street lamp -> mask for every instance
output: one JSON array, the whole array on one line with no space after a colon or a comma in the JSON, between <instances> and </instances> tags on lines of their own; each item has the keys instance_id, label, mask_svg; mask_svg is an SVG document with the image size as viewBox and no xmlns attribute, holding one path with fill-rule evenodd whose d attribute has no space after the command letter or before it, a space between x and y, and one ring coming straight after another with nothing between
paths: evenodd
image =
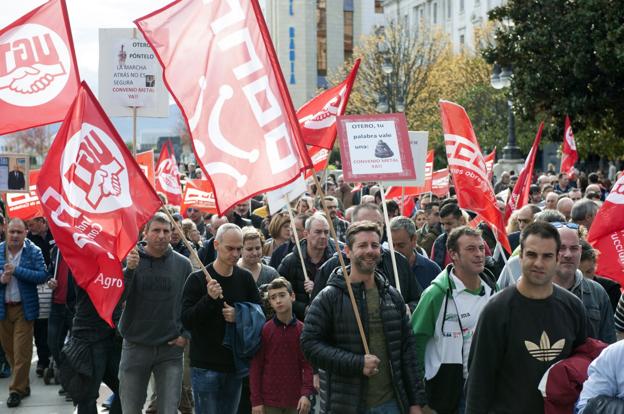
<instances>
[{"instance_id":1,"label":"street lamp","mask_svg":"<svg viewBox=\"0 0 624 414\"><path fill-rule=\"evenodd\" d=\"M519 160L523 158L519 148L516 143L515 126L515 117L513 111L513 104L510 93L507 100L508 110L508 143L503 149L503 160ZM494 64L491 77L491 86L495 89L499 90L511 86L512 71L511 67L502 67L498 64Z\"/></svg>"},{"instance_id":2,"label":"street lamp","mask_svg":"<svg viewBox=\"0 0 624 414\"><path fill-rule=\"evenodd\" d=\"M405 108L404 96L399 84L400 77L390 59L390 48L386 41L381 41L377 46L378 51L383 58L383 62L380 67L384 77L385 83L385 91L384 91L378 95L376 110L381 113L404 112Z\"/></svg>"}]
</instances>

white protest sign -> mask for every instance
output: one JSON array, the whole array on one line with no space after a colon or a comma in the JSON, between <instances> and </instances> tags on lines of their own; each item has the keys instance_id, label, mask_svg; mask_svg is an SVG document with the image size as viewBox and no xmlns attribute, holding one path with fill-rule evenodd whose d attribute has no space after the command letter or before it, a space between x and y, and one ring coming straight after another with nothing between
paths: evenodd
<instances>
[{"instance_id":1,"label":"white protest sign","mask_svg":"<svg viewBox=\"0 0 624 414\"><path fill-rule=\"evenodd\" d=\"M344 179L348 182L403 180L415 179L414 164L410 147L406 121L404 114L383 114L381 115L351 115L338 117L338 134L340 145Z\"/></svg>"},{"instance_id":2,"label":"white protest sign","mask_svg":"<svg viewBox=\"0 0 624 414\"><path fill-rule=\"evenodd\" d=\"M278 213L282 208L286 207L289 201L292 202L306 191L306 182L302 174L301 176L294 181L280 188L266 193L269 212L272 215Z\"/></svg>"},{"instance_id":3,"label":"white protest sign","mask_svg":"<svg viewBox=\"0 0 624 414\"><path fill-rule=\"evenodd\" d=\"M416 179L412 180L398 180L384 181L384 185L389 186L412 186L417 187L424 186L425 182L425 168L428 143L428 131L409 131L409 138L412 156L414 163L414 167L416 174Z\"/></svg>"},{"instance_id":4,"label":"white protest sign","mask_svg":"<svg viewBox=\"0 0 624 414\"><path fill-rule=\"evenodd\" d=\"M146 117L168 117L168 94L162 78L162 69L155 54L138 31L131 29L99 29L99 69L98 98L108 116L133 116L133 108L137 107L137 116Z\"/></svg>"}]
</instances>

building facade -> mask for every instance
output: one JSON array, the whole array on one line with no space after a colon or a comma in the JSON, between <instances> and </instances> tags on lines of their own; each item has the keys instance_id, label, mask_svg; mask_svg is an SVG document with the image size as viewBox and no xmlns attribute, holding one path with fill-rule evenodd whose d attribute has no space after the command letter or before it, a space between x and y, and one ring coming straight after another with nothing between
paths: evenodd
<instances>
[{"instance_id":1,"label":"building facade","mask_svg":"<svg viewBox=\"0 0 624 414\"><path fill-rule=\"evenodd\" d=\"M269 30L271 34L281 67L294 104L297 108L316 95L317 90L327 86L327 77L352 55L354 47L360 37L372 33L375 27L385 23L382 4L384 0L263 0L261 4Z\"/></svg>"},{"instance_id":2,"label":"building facade","mask_svg":"<svg viewBox=\"0 0 624 414\"><path fill-rule=\"evenodd\" d=\"M447 34L455 52L465 49L474 51L475 29L483 27L488 20L487 13L494 8L506 3L506 0L383 0L383 6L385 15L388 20L399 21L406 27L413 29L417 33L430 30L440 30Z\"/></svg>"}]
</instances>

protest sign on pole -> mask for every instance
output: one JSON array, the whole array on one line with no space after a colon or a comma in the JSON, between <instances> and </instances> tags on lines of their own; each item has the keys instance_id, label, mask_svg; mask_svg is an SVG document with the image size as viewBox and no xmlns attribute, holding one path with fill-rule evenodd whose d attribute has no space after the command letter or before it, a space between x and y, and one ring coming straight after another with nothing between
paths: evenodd
<instances>
[{"instance_id":1,"label":"protest sign on pole","mask_svg":"<svg viewBox=\"0 0 624 414\"><path fill-rule=\"evenodd\" d=\"M139 153L135 155L135 159L137 162L143 173L147 178L150 183L154 186L155 184L155 176L154 157L154 153L153 149L148 151Z\"/></svg>"},{"instance_id":2,"label":"protest sign on pole","mask_svg":"<svg viewBox=\"0 0 624 414\"><path fill-rule=\"evenodd\" d=\"M348 182L375 181L380 182L380 188L386 228L390 228L389 220L383 186L381 182L389 180L414 180L416 176L407 126L404 114L383 114L381 115L365 115L343 116L338 118L338 133L341 150L344 180ZM400 291L400 283L398 275L391 232L387 233L390 248L396 288Z\"/></svg>"},{"instance_id":3,"label":"protest sign on pole","mask_svg":"<svg viewBox=\"0 0 624 414\"><path fill-rule=\"evenodd\" d=\"M5 202L7 216L10 218L16 217L25 220L29 220L34 218L43 216L43 211L38 197L36 193L36 185L39 174L39 170L30 170L29 175L29 191L17 193L11 192L6 193Z\"/></svg>"},{"instance_id":4,"label":"protest sign on pole","mask_svg":"<svg viewBox=\"0 0 624 414\"><path fill-rule=\"evenodd\" d=\"M194 179L190 180L187 180L182 197L182 201L180 207L180 211L184 214L188 208L195 208L205 213L215 214L217 212L213 190L210 181L201 179Z\"/></svg>"}]
</instances>

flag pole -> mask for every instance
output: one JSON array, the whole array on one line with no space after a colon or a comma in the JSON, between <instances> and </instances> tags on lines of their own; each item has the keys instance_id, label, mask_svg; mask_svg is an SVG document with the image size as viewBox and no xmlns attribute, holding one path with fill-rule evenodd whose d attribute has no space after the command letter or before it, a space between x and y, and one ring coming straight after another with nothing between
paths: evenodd
<instances>
[{"instance_id":1,"label":"flag pole","mask_svg":"<svg viewBox=\"0 0 624 414\"><path fill-rule=\"evenodd\" d=\"M300 244L300 240L297 233L295 223L295 219L291 209L290 202L289 198L287 193L285 196L287 203L286 207L290 218L291 228L294 234L296 246L298 251L303 271L304 275L305 281L309 281L310 279L308 275L303 256L302 251Z\"/></svg>"},{"instance_id":2,"label":"flag pole","mask_svg":"<svg viewBox=\"0 0 624 414\"><path fill-rule=\"evenodd\" d=\"M205 266L201 261L195 249L186 238L181 228L178 224L174 219L168 208L165 206L163 209L165 213L168 217L172 224L174 231L177 231L181 239L190 253L194 260L201 265L201 269L206 277L207 282L213 279L208 272Z\"/></svg>"},{"instance_id":3,"label":"flag pole","mask_svg":"<svg viewBox=\"0 0 624 414\"><path fill-rule=\"evenodd\" d=\"M405 202L404 198L405 196L405 186L401 186L401 214L402 216L404 212Z\"/></svg>"},{"instance_id":4,"label":"flag pole","mask_svg":"<svg viewBox=\"0 0 624 414\"><path fill-rule=\"evenodd\" d=\"M317 194L320 198L320 203L325 213L329 226L331 235L334 240L336 250L342 271L345 278L347 288L353 310L363 346L366 354L370 354L367 340L364 331L363 326L357 305L351 285L350 275L348 274L342 253L339 245L337 236L328 210L324 202L324 194L320 183L313 170L312 176L316 185L317 190Z\"/></svg>"},{"instance_id":5,"label":"flag pole","mask_svg":"<svg viewBox=\"0 0 624 414\"><path fill-rule=\"evenodd\" d=\"M388 240L389 247L391 254L391 258L392 266L394 274L395 282L396 289L401 293L400 281L399 280L394 248L393 243L390 227L388 211L386 203L385 194L385 190L382 182L379 182L379 185L381 194L384 218L385 221L386 233Z\"/></svg>"}]
</instances>

